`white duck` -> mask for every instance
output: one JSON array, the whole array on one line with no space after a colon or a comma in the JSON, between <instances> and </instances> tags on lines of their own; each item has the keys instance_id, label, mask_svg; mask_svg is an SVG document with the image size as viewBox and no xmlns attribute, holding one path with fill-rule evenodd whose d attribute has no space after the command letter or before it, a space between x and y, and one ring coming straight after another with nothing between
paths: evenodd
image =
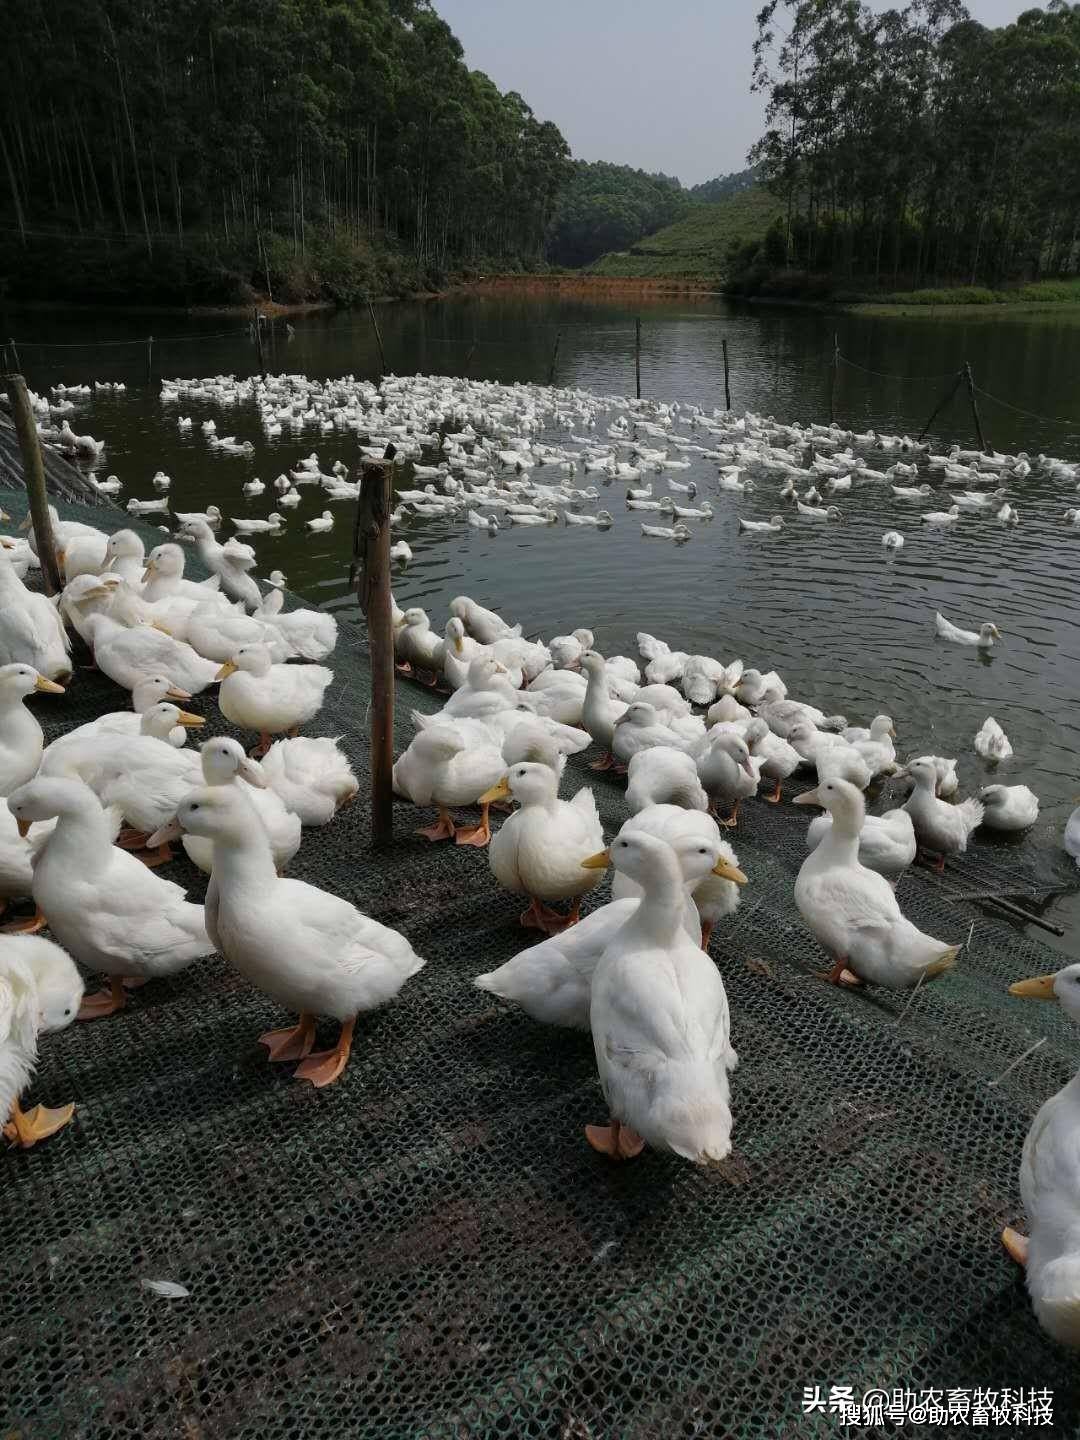
<instances>
[{"instance_id":1,"label":"white duck","mask_svg":"<svg viewBox=\"0 0 1080 1440\"><path fill-rule=\"evenodd\" d=\"M491 838L487 806L480 798L501 778L506 768L501 751L503 736L480 720L443 714L417 733L393 767L393 791L419 806L437 805L439 816L437 824L416 832L433 841L452 839L457 843L483 847ZM477 804L481 804L481 824L466 830L457 829L449 808Z\"/></svg>"},{"instance_id":2,"label":"white duck","mask_svg":"<svg viewBox=\"0 0 1080 1440\"><path fill-rule=\"evenodd\" d=\"M1013 748L1006 734L994 717L990 716L986 719L974 738L973 744L976 753L988 761L996 763L1009 758L1013 753Z\"/></svg>"},{"instance_id":3,"label":"white duck","mask_svg":"<svg viewBox=\"0 0 1080 1440\"><path fill-rule=\"evenodd\" d=\"M31 778L38 771L43 752L43 733L36 716L25 707L24 701L31 694L37 692L64 694L63 687L46 678L30 665L17 663L0 666L0 796L7 795Z\"/></svg>"},{"instance_id":4,"label":"white duck","mask_svg":"<svg viewBox=\"0 0 1080 1440\"><path fill-rule=\"evenodd\" d=\"M685 841L696 840L699 845L706 847L710 858L718 855L709 871L686 887L700 914L700 948L707 951L716 922L736 912L740 898L740 887L747 883L747 877L739 867L737 857L731 846L721 838L717 823L710 815L697 811L688 811L676 805L656 804L640 811L625 822L619 836L647 834L664 841L676 849ZM617 872L613 878L612 897L614 901L643 894L641 886L627 875Z\"/></svg>"},{"instance_id":5,"label":"white duck","mask_svg":"<svg viewBox=\"0 0 1080 1440\"><path fill-rule=\"evenodd\" d=\"M283 1006L300 1013L297 1026L260 1035L272 1061L301 1060L294 1076L320 1088L338 1079L348 1062L356 1017L386 1004L425 963L404 936L367 917L348 901L305 882L278 877L265 829L252 823L252 806L236 785L220 785L196 791L181 803L176 818L182 832L214 843L214 866L207 898L205 923L221 954L252 984ZM335 1049L312 1054L317 1014L328 1014L342 1023Z\"/></svg>"},{"instance_id":6,"label":"white duck","mask_svg":"<svg viewBox=\"0 0 1080 1440\"><path fill-rule=\"evenodd\" d=\"M896 734L895 726L891 717L884 713L875 717L870 726L868 736L850 742L866 764L872 778L878 775L891 772L895 769L896 755L894 741Z\"/></svg>"},{"instance_id":7,"label":"white duck","mask_svg":"<svg viewBox=\"0 0 1080 1440\"><path fill-rule=\"evenodd\" d=\"M686 749L688 742L673 728L661 720L655 707L650 702L634 700L613 727L612 752L616 762L615 768L627 767L631 758L640 751L661 745L677 749Z\"/></svg>"},{"instance_id":8,"label":"white duck","mask_svg":"<svg viewBox=\"0 0 1080 1440\"><path fill-rule=\"evenodd\" d=\"M484 608L468 596L459 596L452 600L448 608L450 613L463 621L469 634L486 646L501 638L512 638L521 636L522 628L520 624L512 627L495 612Z\"/></svg>"},{"instance_id":9,"label":"white duck","mask_svg":"<svg viewBox=\"0 0 1080 1440\"><path fill-rule=\"evenodd\" d=\"M260 740L254 754L257 759L271 747L271 736L287 733L295 735L300 725L312 720L322 707L326 690L334 678L332 670L322 666L274 664L268 646L256 643L242 645L216 674L220 681L219 704L222 715L233 724L244 729L258 731Z\"/></svg>"},{"instance_id":10,"label":"white duck","mask_svg":"<svg viewBox=\"0 0 1080 1440\"><path fill-rule=\"evenodd\" d=\"M490 843L489 863L496 880L507 890L528 895L530 903L519 924L549 932L577 923L581 898L596 886L600 875L582 868L581 861L596 852L604 840L593 793L585 786L569 802L559 799L559 768L533 761L513 764L507 775L481 796L481 804L513 798L521 807L508 817ZM572 900L570 914L562 915L546 902Z\"/></svg>"},{"instance_id":11,"label":"white duck","mask_svg":"<svg viewBox=\"0 0 1080 1440\"><path fill-rule=\"evenodd\" d=\"M334 518L331 510L327 509L322 512L321 516L315 517L305 522L306 528L313 533L323 533L332 529L334 524Z\"/></svg>"},{"instance_id":12,"label":"white duck","mask_svg":"<svg viewBox=\"0 0 1080 1440\"><path fill-rule=\"evenodd\" d=\"M760 762L755 762L744 739L732 731L719 729L709 733L697 754L697 768L702 785L710 797L711 808L727 810L727 814L719 817L721 824L732 828L737 824L739 808L742 800L757 791L760 777Z\"/></svg>"},{"instance_id":13,"label":"white duck","mask_svg":"<svg viewBox=\"0 0 1080 1440\"><path fill-rule=\"evenodd\" d=\"M304 827L325 825L356 796L360 785L347 758L335 737L301 737L276 741L260 762L263 775L290 811L297 815Z\"/></svg>"},{"instance_id":14,"label":"white duck","mask_svg":"<svg viewBox=\"0 0 1080 1440\"><path fill-rule=\"evenodd\" d=\"M940 612L935 612L935 629L938 637L955 643L989 650L996 641L1000 641L1002 637L999 628L993 622L984 622L977 632L962 629L946 619Z\"/></svg>"},{"instance_id":15,"label":"white duck","mask_svg":"<svg viewBox=\"0 0 1080 1440\"><path fill-rule=\"evenodd\" d=\"M858 857L861 865L882 875L894 885L916 858L917 844L910 816L901 807L885 812L882 816L865 815L859 835ZM832 818L828 813L811 820L807 835L807 850L815 850L832 827Z\"/></svg>"},{"instance_id":16,"label":"white duck","mask_svg":"<svg viewBox=\"0 0 1080 1440\"><path fill-rule=\"evenodd\" d=\"M590 1028L589 1014L592 978L601 956L638 907L640 894L599 906L573 926L527 948L494 971L474 978L475 987L518 1005L536 1022L588 1032ZM689 938L697 945L701 932L701 917L685 890L707 877L715 863L713 851L702 845L698 836L689 832L681 841L671 840L684 888L683 924Z\"/></svg>"},{"instance_id":17,"label":"white duck","mask_svg":"<svg viewBox=\"0 0 1080 1440\"><path fill-rule=\"evenodd\" d=\"M933 527L942 528L956 524L960 516L961 511L959 505L953 504L948 511L936 512L924 512L921 516L922 521L929 526Z\"/></svg>"},{"instance_id":18,"label":"white duck","mask_svg":"<svg viewBox=\"0 0 1080 1440\"><path fill-rule=\"evenodd\" d=\"M602 747L603 753L599 759L590 763L593 770L608 770L616 763L612 750L615 725L627 711L627 705L611 696L607 679L607 672L603 657L592 650L583 653L580 663L582 672L587 676L587 687L581 714L581 724L596 744Z\"/></svg>"},{"instance_id":19,"label":"white duck","mask_svg":"<svg viewBox=\"0 0 1080 1440\"><path fill-rule=\"evenodd\" d=\"M287 809L282 799L270 785L259 762L249 759L238 742L228 737L215 737L202 746L200 753L201 779L208 786L239 785L242 780L248 788L243 792L266 832L277 873L281 874L301 843L301 823L299 817ZM214 852L212 841L193 835L171 834L166 824L154 833L158 837L181 838L187 856L205 873L212 873Z\"/></svg>"},{"instance_id":20,"label":"white duck","mask_svg":"<svg viewBox=\"0 0 1080 1440\"><path fill-rule=\"evenodd\" d=\"M26 1149L54 1134L70 1122L75 1108L72 1103L53 1110L39 1103L26 1112L18 1101L37 1065L38 1036L65 1028L74 1020L83 996L83 981L70 957L61 947L43 938L26 935L0 937L0 1133L15 1146Z\"/></svg>"},{"instance_id":21,"label":"white duck","mask_svg":"<svg viewBox=\"0 0 1080 1440\"><path fill-rule=\"evenodd\" d=\"M48 747L49 769L52 773L59 773L55 770L56 756L90 736L108 733L132 736L139 734L143 715L153 707L164 701L181 702L192 699L190 694L173 685L167 677L152 675L140 680L131 692L133 708L129 711L107 712L53 740ZM188 727L180 723L167 734L168 742L177 749L187 745Z\"/></svg>"},{"instance_id":22,"label":"white duck","mask_svg":"<svg viewBox=\"0 0 1080 1440\"><path fill-rule=\"evenodd\" d=\"M173 974L214 951L204 926L202 906L188 903L182 888L156 875L132 855L113 845L114 822L90 789L79 780L38 777L9 796L7 806L20 826L57 817L57 824L40 851L33 873L33 896L53 935L80 964L110 976L110 990L85 999L78 1018L91 1020L123 1008L126 1002L122 978L153 979Z\"/></svg>"},{"instance_id":23,"label":"white duck","mask_svg":"<svg viewBox=\"0 0 1080 1440\"><path fill-rule=\"evenodd\" d=\"M194 537L199 558L206 567L219 578L222 591L231 599L241 601L250 610L256 609L262 602L262 594L256 581L247 573L256 563L254 551L232 539L223 545L216 540L208 523L200 519L188 519L183 526L184 532Z\"/></svg>"},{"instance_id":24,"label":"white duck","mask_svg":"<svg viewBox=\"0 0 1080 1440\"><path fill-rule=\"evenodd\" d=\"M173 597L184 597L201 603L217 595L221 606L227 605L226 597L220 594L220 577L215 574L208 580L197 582L184 578L185 555L181 546L170 541L155 547L146 558L142 577L142 600L152 604Z\"/></svg>"},{"instance_id":25,"label":"white duck","mask_svg":"<svg viewBox=\"0 0 1080 1440\"><path fill-rule=\"evenodd\" d=\"M765 793L762 798L771 803L779 803L782 798L782 782L793 774L803 762L803 757L789 741L773 733L764 719L756 716L746 724L743 735L752 759L759 762L759 773L762 777L775 781L772 793Z\"/></svg>"},{"instance_id":26,"label":"white duck","mask_svg":"<svg viewBox=\"0 0 1080 1440\"><path fill-rule=\"evenodd\" d=\"M283 608L284 598L280 588L274 588L267 594L253 616L280 635L287 646L291 656L311 661L322 661L334 651L337 641L337 623L333 615L325 611L308 608L299 608L285 612Z\"/></svg>"},{"instance_id":27,"label":"white duck","mask_svg":"<svg viewBox=\"0 0 1080 1440\"><path fill-rule=\"evenodd\" d=\"M1076 1076L1041 1106L1024 1142L1019 1178L1021 1194L1031 1234L1027 1237L1008 1226L1001 1239L1010 1256L1025 1268L1027 1288L1040 1326L1054 1339L1073 1350L1080 1348L1080 1157L1077 1150L1077 1135L1080 1131L1080 1076ZM1072 964L1053 974L1011 984L1010 993L1023 999L1056 1000L1072 1021L1080 1021L1080 964Z\"/></svg>"},{"instance_id":28,"label":"white duck","mask_svg":"<svg viewBox=\"0 0 1080 1440\"><path fill-rule=\"evenodd\" d=\"M884 549L895 550L903 548L905 542L905 538L902 533L895 530L888 530L883 534L881 543Z\"/></svg>"},{"instance_id":29,"label":"white duck","mask_svg":"<svg viewBox=\"0 0 1080 1440\"><path fill-rule=\"evenodd\" d=\"M93 790L105 808L115 808L131 828L120 833L119 843L128 849L138 849L146 844L146 838L171 816L180 797L201 780L198 756L190 750L175 748L168 740L176 727L202 727L204 718L180 710L169 702L159 702L140 716L138 734L105 730L91 731L60 746L50 746L42 762L41 776L79 778ZM156 865L173 858L166 848L145 862Z\"/></svg>"},{"instance_id":30,"label":"white duck","mask_svg":"<svg viewBox=\"0 0 1080 1440\"><path fill-rule=\"evenodd\" d=\"M835 984L868 981L894 990L914 986L922 978L931 979L953 966L960 949L922 933L902 915L889 880L859 862L859 845L866 810L860 791L844 780L831 779L820 782L816 789L796 797L795 803L822 805L831 815L832 824L802 866L793 888L796 905L807 927L834 959L833 968L822 976Z\"/></svg>"},{"instance_id":31,"label":"white duck","mask_svg":"<svg viewBox=\"0 0 1080 1440\"><path fill-rule=\"evenodd\" d=\"M1007 786L998 784L993 784L982 788L978 797L984 808L982 823L986 828L1004 832L1015 832L1030 828L1038 819L1040 803L1034 792L1024 785Z\"/></svg>"},{"instance_id":32,"label":"white duck","mask_svg":"<svg viewBox=\"0 0 1080 1440\"><path fill-rule=\"evenodd\" d=\"M585 1128L591 1146L615 1159L631 1158L647 1144L703 1165L718 1164L730 1153L732 1123L727 1072L738 1062L731 1045L728 1000L718 969L684 929L684 885L679 863L670 845L649 834L620 835L608 851L591 858L586 865L612 866L640 885L644 892L636 911L610 942L596 967L591 986L590 1020L598 1071L610 1114L609 1126Z\"/></svg>"},{"instance_id":33,"label":"white duck","mask_svg":"<svg viewBox=\"0 0 1080 1440\"><path fill-rule=\"evenodd\" d=\"M577 669L585 652L592 650L595 642L594 632L585 628L579 628L566 635L556 636L547 644L555 669Z\"/></svg>"},{"instance_id":34,"label":"white duck","mask_svg":"<svg viewBox=\"0 0 1080 1440\"><path fill-rule=\"evenodd\" d=\"M30 666L50 680L65 685L71 678L70 644L56 605L44 595L28 590L16 573L6 548L0 546L0 665L18 663Z\"/></svg>"},{"instance_id":35,"label":"white duck","mask_svg":"<svg viewBox=\"0 0 1080 1440\"><path fill-rule=\"evenodd\" d=\"M936 869L943 870L946 857L965 852L970 836L982 821L984 808L980 801L970 797L959 804L950 804L938 798L935 792L938 780L938 772L931 756L908 763L906 773L914 781L914 789L903 807L911 817L919 846L938 856Z\"/></svg>"},{"instance_id":36,"label":"white duck","mask_svg":"<svg viewBox=\"0 0 1080 1440\"><path fill-rule=\"evenodd\" d=\"M773 515L769 521L749 521L740 516L737 521L740 533L776 533L784 529L784 518L779 515Z\"/></svg>"},{"instance_id":37,"label":"white duck","mask_svg":"<svg viewBox=\"0 0 1080 1440\"><path fill-rule=\"evenodd\" d=\"M394 631L394 647L399 669L404 673L410 673L414 670L424 672L433 677L439 669L443 638L431 627L427 613L418 607L411 607L404 612L402 622Z\"/></svg>"},{"instance_id":38,"label":"white duck","mask_svg":"<svg viewBox=\"0 0 1080 1440\"><path fill-rule=\"evenodd\" d=\"M680 806L685 809L705 812L709 806L709 798L701 784L694 758L685 751L668 746L657 746L634 753L629 762L626 802L632 816L654 805Z\"/></svg>"},{"instance_id":39,"label":"white duck","mask_svg":"<svg viewBox=\"0 0 1080 1440\"><path fill-rule=\"evenodd\" d=\"M136 620L132 625L123 624L111 614L98 613L90 616L84 624L97 667L129 692L147 675L160 673L168 676L177 687L195 696L215 682L218 666L200 656L190 645L164 632L155 625Z\"/></svg>"},{"instance_id":40,"label":"white duck","mask_svg":"<svg viewBox=\"0 0 1080 1440\"><path fill-rule=\"evenodd\" d=\"M185 627L185 639L198 654L219 666L228 661L243 644L266 644L274 660L283 661L290 657L290 647L257 615L248 615L241 604L234 608L222 597L209 596L205 602L196 605L188 617Z\"/></svg>"}]
</instances>

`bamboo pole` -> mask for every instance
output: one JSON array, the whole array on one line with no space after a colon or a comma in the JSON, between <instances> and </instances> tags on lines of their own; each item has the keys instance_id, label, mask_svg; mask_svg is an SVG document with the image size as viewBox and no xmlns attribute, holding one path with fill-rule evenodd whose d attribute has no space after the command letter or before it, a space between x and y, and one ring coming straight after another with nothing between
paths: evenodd
<instances>
[{"instance_id":1,"label":"bamboo pole","mask_svg":"<svg viewBox=\"0 0 1080 1440\"><path fill-rule=\"evenodd\" d=\"M839 370L840 354L837 334L834 332L834 339L833 358L830 373L829 402L829 414L830 424L835 423L835 401Z\"/></svg>"},{"instance_id":2,"label":"bamboo pole","mask_svg":"<svg viewBox=\"0 0 1080 1440\"><path fill-rule=\"evenodd\" d=\"M9 342L11 361L14 366L16 371L21 371L21 365L16 343L13 337L9 337Z\"/></svg>"},{"instance_id":3,"label":"bamboo pole","mask_svg":"<svg viewBox=\"0 0 1080 1440\"><path fill-rule=\"evenodd\" d=\"M37 429L24 378L21 374L10 374L4 377L24 466L25 480L38 557L46 593L51 596L59 593L63 588L56 556L56 543L48 507L43 459Z\"/></svg>"},{"instance_id":4,"label":"bamboo pole","mask_svg":"<svg viewBox=\"0 0 1080 1440\"><path fill-rule=\"evenodd\" d=\"M264 356L261 318L257 306L253 313L253 335L259 372L261 377L265 379L266 371Z\"/></svg>"},{"instance_id":5,"label":"bamboo pole","mask_svg":"<svg viewBox=\"0 0 1080 1440\"><path fill-rule=\"evenodd\" d=\"M556 369L561 337L561 330L557 330L549 370L549 378L548 382L549 386L554 386L556 375Z\"/></svg>"},{"instance_id":6,"label":"bamboo pole","mask_svg":"<svg viewBox=\"0 0 1080 1440\"><path fill-rule=\"evenodd\" d=\"M635 320L635 364L636 398L640 400L641 396L641 320L639 316Z\"/></svg>"},{"instance_id":7,"label":"bamboo pole","mask_svg":"<svg viewBox=\"0 0 1080 1440\"><path fill-rule=\"evenodd\" d=\"M385 461L366 461L362 466L356 525L358 555L363 554L357 584L357 598L367 623L372 681L370 733L371 794L371 837L373 846L380 847L393 841L393 796L392 787L394 688L394 657L390 563L391 464Z\"/></svg>"},{"instance_id":8,"label":"bamboo pole","mask_svg":"<svg viewBox=\"0 0 1080 1440\"><path fill-rule=\"evenodd\" d=\"M989 453L989 448L985 439L976 397L972 368L969 361L965 361L964 373L980 449L985 453Z\"/></svg>"},{"instance_id":9,"label":"bamboo pole","mask_svg":"<svg viewBox=\"0 0 1080 1440\"><path fill-rule=\"evenodd\" d=\"M367 302L367 306L374 331L379 353L380 361L380 374L385 375L387 369L384 349L381 335L370 297Z\"/></svg>"},{"instance_id":10,"label":"bamboo pole","mask_svg":"<svg viewBox=\"0 0 1080 1440\"><path fill-rule=\"evenodd\" d=\"M731 408L730 375L728 341L726 337L722 339L722 345L724 372L725 406L726 410L730 412Z\"/></svg>"},{"instance_id":11,"label":"bamboo pole","mask_svg":"<svg viewBox=\"0 0 1080 1440\"><path fill-rule=\"evenodd\" d=\"M470 345L468 352L467 352L464 364L464 371L467 374L476 349L476 343L474 340Z\"/></svg>"},{"instance_id":12,"label":"bamboo pole","mask_svg":"<svg viewBox=\"0 0 1080 1440\"><path fill-rule=\"evenodd\" d=\"M147 342L147 381L148 385L153 384L153 353L154 337L150 335Z\"/></svg>"},{"instance_id":13,"label":"bamboo pole","mask_svg":"<svg viewBox=\"0 0 1080 1440\"><path fill-rule=\"evenodd\" d=\"M964 377L964 370L957 372L956 376L951 387L939 402L932 412L917 438L920 443L929 431L934 421L942 410L954 397Z\"/></svg>"}]
</instances>

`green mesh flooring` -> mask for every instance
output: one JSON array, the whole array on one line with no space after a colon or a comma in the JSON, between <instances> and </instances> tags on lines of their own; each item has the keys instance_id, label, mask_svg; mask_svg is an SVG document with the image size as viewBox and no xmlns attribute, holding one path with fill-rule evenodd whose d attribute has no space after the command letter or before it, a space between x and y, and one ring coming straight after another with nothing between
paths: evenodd
<instances>
[{"instance_id":1,"label":"green mesh flooring","mask_svg":"<svg viewBox=\"0 0 1080 1440\"><path fill-rule=\"evenodd\" d=\"M904 879L901 900L914 920L947 940L973 939L956 973L918 994L901 1022L906 995L837 992L811 976L822 961L790 902L806 819L789 808L748 803L734 843L750 879L739 912L715 931L712 950L726 981L741 1064L733 1080L736 1152L718 1174L652 1154L618 1169L589 1151L581 1126L605 1118L588 1037L541 1028L468 984L527 943L515 921L521 902L496 890L482 852L426 843L410 832L431 817L398 805L394 849L373 855L362 796L327 828L307 831L291 873L350 897L382 921L403 928L429 964L390 1008L362 1020L346 1076L323 1093L290 1081L290 1067L267 1064L255 1036L286 1017L217 959L135 992L125 1013L48 1037L30 1099L78 1102L75 1124L32 1152L0 1155L0 1431L3 1436L397 1440L506 1436L580 1440L838 1434L836 1417L801 1415L803 1386L1052 1388L1058 1436L1080 1434L1080 1380L1074 1358L1043 1336L996 1235L1019 1211L1016 1168L1033 1109L1076 1070L1076 1035L1055 1009L1008 998L1008 981L1055 968L1060 958L918 874ZM339 734L363 777L368 684L361 635L343 627L330 701L309 732ZM51 734L125 701L106 679L83 670L65 699L35 706ZM589 777L610 832L622 820L621 783L594 775L572 759L566 788ZM398 747L411 733L407 710L439 703L410 683L399 694ZM1051 1040L998 1087L987 1083L1043 1033ZM190 1296L166 1301L140 1287L143 1278L179 1281ZM967 1435L966 1429L891 1426L858 1434ZM182 859L167 872L201 896L204 878ZM976 852L981 884L1000 885L1001 861ZM211 700L193 703L223 729Z\"/></svg>"}]
</instances>

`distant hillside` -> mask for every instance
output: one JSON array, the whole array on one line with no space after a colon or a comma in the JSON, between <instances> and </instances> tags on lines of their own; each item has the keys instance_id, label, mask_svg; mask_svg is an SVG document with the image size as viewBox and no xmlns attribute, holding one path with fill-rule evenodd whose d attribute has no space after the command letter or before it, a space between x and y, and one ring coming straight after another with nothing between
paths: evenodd
<instances>
[{"instance_id":1,"label":"distant hillside","mask_svg":"<svg viewBox=\"0 0 1080 1440\"><path fill-rule=\"evenodd\" d=\"M709 180L688 188L688 192L694 199L706 202L715 202L735 193L752 188L757 181L757 167L751 167L739 172L732 172Z\"/></svg>"},{"instance_id":2,"label":"distant hillside","mask_svg":"<svg viewBox=\"0 0 1080 1440\"><path fill-rule=\"evenodd\" d=\"M737 191L716 203L698 203L681 219L638 241L626 250L602 255L589 269L589 273L631 277L669 276L719 276L723 274L729 246L763 238L772 220L782 213L781 202L762 188Z\"/></svg>"}]
</instances>

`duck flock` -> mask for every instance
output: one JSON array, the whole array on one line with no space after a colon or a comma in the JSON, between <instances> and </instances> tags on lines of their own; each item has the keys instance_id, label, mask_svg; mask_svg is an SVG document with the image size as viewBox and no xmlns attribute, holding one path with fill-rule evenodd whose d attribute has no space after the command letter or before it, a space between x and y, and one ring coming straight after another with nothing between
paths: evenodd
<instances>
[{"instance_id":1,"label":"duck flock","mask_svg":"<svg viewBox=\"0 0 1080 1440\"><path fill-rule=\"evenodd\" d=\"M882 713L857 724L793 697L781 675L736 658L687 653L640 631L637 657L603 655L588 628L541 640L464 594L436 628L420 607L392 608L398 668L446 695L437 713L412 712L415 734L394 765L394 792L425 813L425 839L479 849L497 885L523 898L520 925L544 937L473 983L547 1024L591 1032L609 1124L585 1127L589 1145L618 1162L651 1147L709 1167L728 1157L739 1092L723 972L707 952L715 923L735 911L748 878L731 846L744 802L760 799L816 806L793 896L807 930L828 954L827 983L912 990L955 967L962 945L923 933L903 915L896 883L920 853L940 869L964 851L978 826L1022 833L1036 821L1040 802L1027 786L993 784L962 800L953 756L898 757L894 718ZM65 588L55 604L24 583L38 561L34 534L0 537L0 900L33 897L35 916L0 943L0 1102L9 1141L26 1149L64 1127L73 1109L20 1108L41 1032L123 1009L130 986L175 973L216 951L297 1020L259 1037L271 1062L297 1062L296 1077L322 1088L345 1071L357 1018L388 1001L424 966L407 939L328 891L284 876L305 826L328 824L358 786L337 741L299 736L325 703L338 631L324 611L284 610L279 571L259 586L253 546L215 538L221 511L174 512L163 473L155 506L196 549L210 579L185 578L185 545L169 539L146 552L136 531L103 532L52 517ZM503 524L613 524L595 485L576 486L578 471L627 484L626 504L678 522L642 531L679 542L713 510L676 477L689 452L717 463L717 491L745 491L773 471L797 518L826 523L840 513L829 501L857 483L890 484L900 501L924 497L899 459L883 473L858 460L867 449L915 453L910 440L536 387L421 376L318 382L290 376L167 382L164 402L254 403L267 431L353 432L361 455L411 461L419 489L397 491L397 515L456 514L494 535ZM1021 1180L1032 1236L1006 1231L1005 1246L1023 1264L1040 1322L1061 1341L1080 1347L1080 1212L1073 1154L1080 1099L1069 1086L1043 1108L1025 1148ZM72 634L130 702L43 745L42 729L23 701L37 690L59 695L73 675ZM924 521L951 525L965 509L1017 523L1003 492L1030 471L1028 457L952 455L925 458L970 487ZM567 755L593 750L592 769L626 777L626 823L607 841L589 785L563 798ZM358 493L341 462L323 472L316 453L272 485L288 509L308 484L337 501ZM185 742L206 720L182 707L214 687L222 717L258 742L251 751L220 735L195 752ZM204 906L155 873L177 841L211 879ZM1055 999L1080 1020L1080 965L1012 987L1015 994ZM1002 638L992 620L970 631L937 614L933 628L942 641L987 650ZM866 792L894 775L912 787L903 805L868 816ZM1013 754L1005 731L989 716L972 745L991 764ZM317 1016L341 1022L336 1046L313 1054ZM581 917L581 903L613 871L611 898ZM109 985L88 997L70 957ZM587 434L613 406L621 411L601 439ZM244 448L203 423L207 444ZM557 425L567 442L542 445L535 436ZM475 806L480 818L464 825L454 811ZM742 528L781 529L782 516ZM517 806L493 827L492 809Z\"/></svg>"}]
</instances>

